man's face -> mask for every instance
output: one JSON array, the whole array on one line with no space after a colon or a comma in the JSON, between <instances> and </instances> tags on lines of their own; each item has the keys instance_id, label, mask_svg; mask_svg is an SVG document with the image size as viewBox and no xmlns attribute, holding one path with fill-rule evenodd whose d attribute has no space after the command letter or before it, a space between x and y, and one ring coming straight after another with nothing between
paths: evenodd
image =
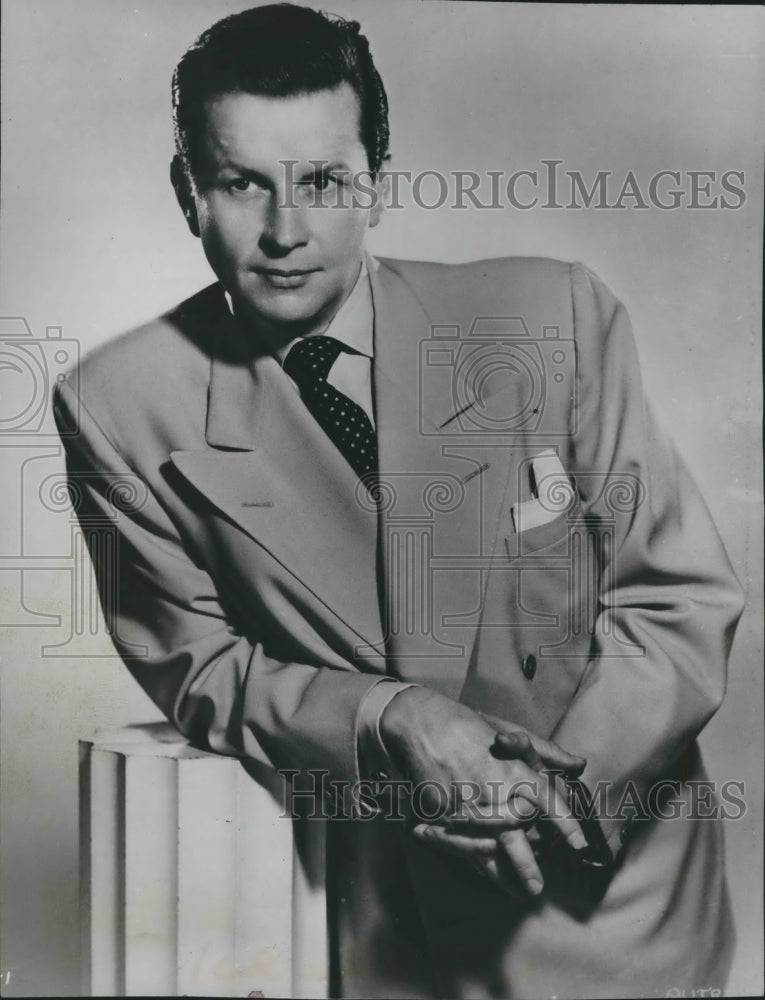
<instances>
[{"instance_id":1,"label":"man's face","mask_svg":"<svg viewBox=\"0 0 765 1000\"><path fill-rule=\"evenodd\" d=\"M355 206L351 178L366 174L369 187L367 154L359 136L359 102L350 85L344 84L334 89L281 99L235 92L221 95L207 103L204 131L195 169L195 189L191 227L200 234L207 259L241 313L277 342L323 329L351 290L358 275L367 227L378 222L382 201L370 209L371 196L356 190Z\"/></svg>"}]
</instances>

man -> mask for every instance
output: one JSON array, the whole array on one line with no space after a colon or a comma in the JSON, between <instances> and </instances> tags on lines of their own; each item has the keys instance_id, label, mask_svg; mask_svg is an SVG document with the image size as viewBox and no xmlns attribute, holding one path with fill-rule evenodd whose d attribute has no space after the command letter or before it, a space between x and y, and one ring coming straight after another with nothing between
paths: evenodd
<instances>
[{"instance_id":1,"label":"man","mask_svg":"<svg viewBox=\"0 0 765 1000\"><path fill-rule=\"evenodd\" d=\"M81 423L67 450L81 518L116 517L121 536L116 565L96 558L102 596L118 648L136 679L180 730L200 746L347 785L369 777L375 784L355 822L330 824L329 871L335 993L353 996L631 996L724 986L732 943L719 824L693 819L693 782L705 776L694 739L723 699L727 653L741 606L739 589L702 500L644 404L632 337L624 309L587 268L539 259L490 260L455 266L365 257L364 233L382 217L388 144L387 101L359 26L286 4L246 10L211 27L178 63L173 89L177 152L171 174L179 204L219 281L160 319L96 351L56 393L59 426ZM115 485L138 476L148 488L145 503L114 506ZM405 781L404 823L391 803L389 778Z\"/></svg>"}]
</instances>

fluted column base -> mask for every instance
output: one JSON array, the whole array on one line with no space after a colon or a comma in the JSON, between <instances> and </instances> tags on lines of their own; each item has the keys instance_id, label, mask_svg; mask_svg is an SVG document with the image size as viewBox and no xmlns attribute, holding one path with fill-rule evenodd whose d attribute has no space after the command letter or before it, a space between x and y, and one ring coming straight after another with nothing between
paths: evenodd
<instances>
[{"instance_id":1,"label":"fluted column base","mask_svg":"<svg viewBox=\"0 0 765 1000\"><path fill-rule=\"evenodd\" d=\"M169 725L157 724L103 733L80 743L81 897L83 952L83 992L95 996L121 995L208 996L327 997L328 955L324 865L325 824L319 820L308 821L300 832L301 849L298 853L292 821L285 817L282 783L273 772L258 768L256 781L237 760L193 750Z\"/></svg>"}]
</instances>

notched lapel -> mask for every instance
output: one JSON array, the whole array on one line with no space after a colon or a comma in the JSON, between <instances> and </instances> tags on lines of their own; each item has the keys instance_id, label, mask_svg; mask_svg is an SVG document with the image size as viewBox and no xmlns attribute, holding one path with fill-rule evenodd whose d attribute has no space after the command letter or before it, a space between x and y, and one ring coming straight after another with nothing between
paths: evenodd
<instances>
[{"instance_id":1,"label":"notched lapel","mask_svg":"<svg viewBox=\"0 0 765 1000\"><path fill-rule=\"evenodd\" d=\"M348 641L367 648L366 658L375 659L373 648L382 635L376 572L377 552L377 511L368 500L354 473L305 408L291 383L271 355L261 353L246 357L213 359L207 427L208 449L172 452L171 460L184 477L234 523L268 551L354 633Z\"/></svg>"}]
</instances>

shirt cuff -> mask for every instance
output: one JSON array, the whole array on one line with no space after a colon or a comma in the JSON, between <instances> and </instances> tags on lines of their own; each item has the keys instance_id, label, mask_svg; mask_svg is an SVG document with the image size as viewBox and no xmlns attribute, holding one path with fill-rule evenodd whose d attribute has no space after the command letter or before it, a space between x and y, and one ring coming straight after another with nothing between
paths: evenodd
<instances>
[{"instance_id":1,"label":"shirt cuff","mask_svg":"<svg viewBox=\"0 0 765 1000\"><path fill-rule=\"evenodd\" d=\"M368 689L359 705L356 720L356 741L359 778L379 782L387 781L394 777L394 766L383 741L380 729L380 721L384 710L396 696L407 689L420 685L400 682L391 677L381 677L377 683Z\"/></svg>"}]
</instances>

